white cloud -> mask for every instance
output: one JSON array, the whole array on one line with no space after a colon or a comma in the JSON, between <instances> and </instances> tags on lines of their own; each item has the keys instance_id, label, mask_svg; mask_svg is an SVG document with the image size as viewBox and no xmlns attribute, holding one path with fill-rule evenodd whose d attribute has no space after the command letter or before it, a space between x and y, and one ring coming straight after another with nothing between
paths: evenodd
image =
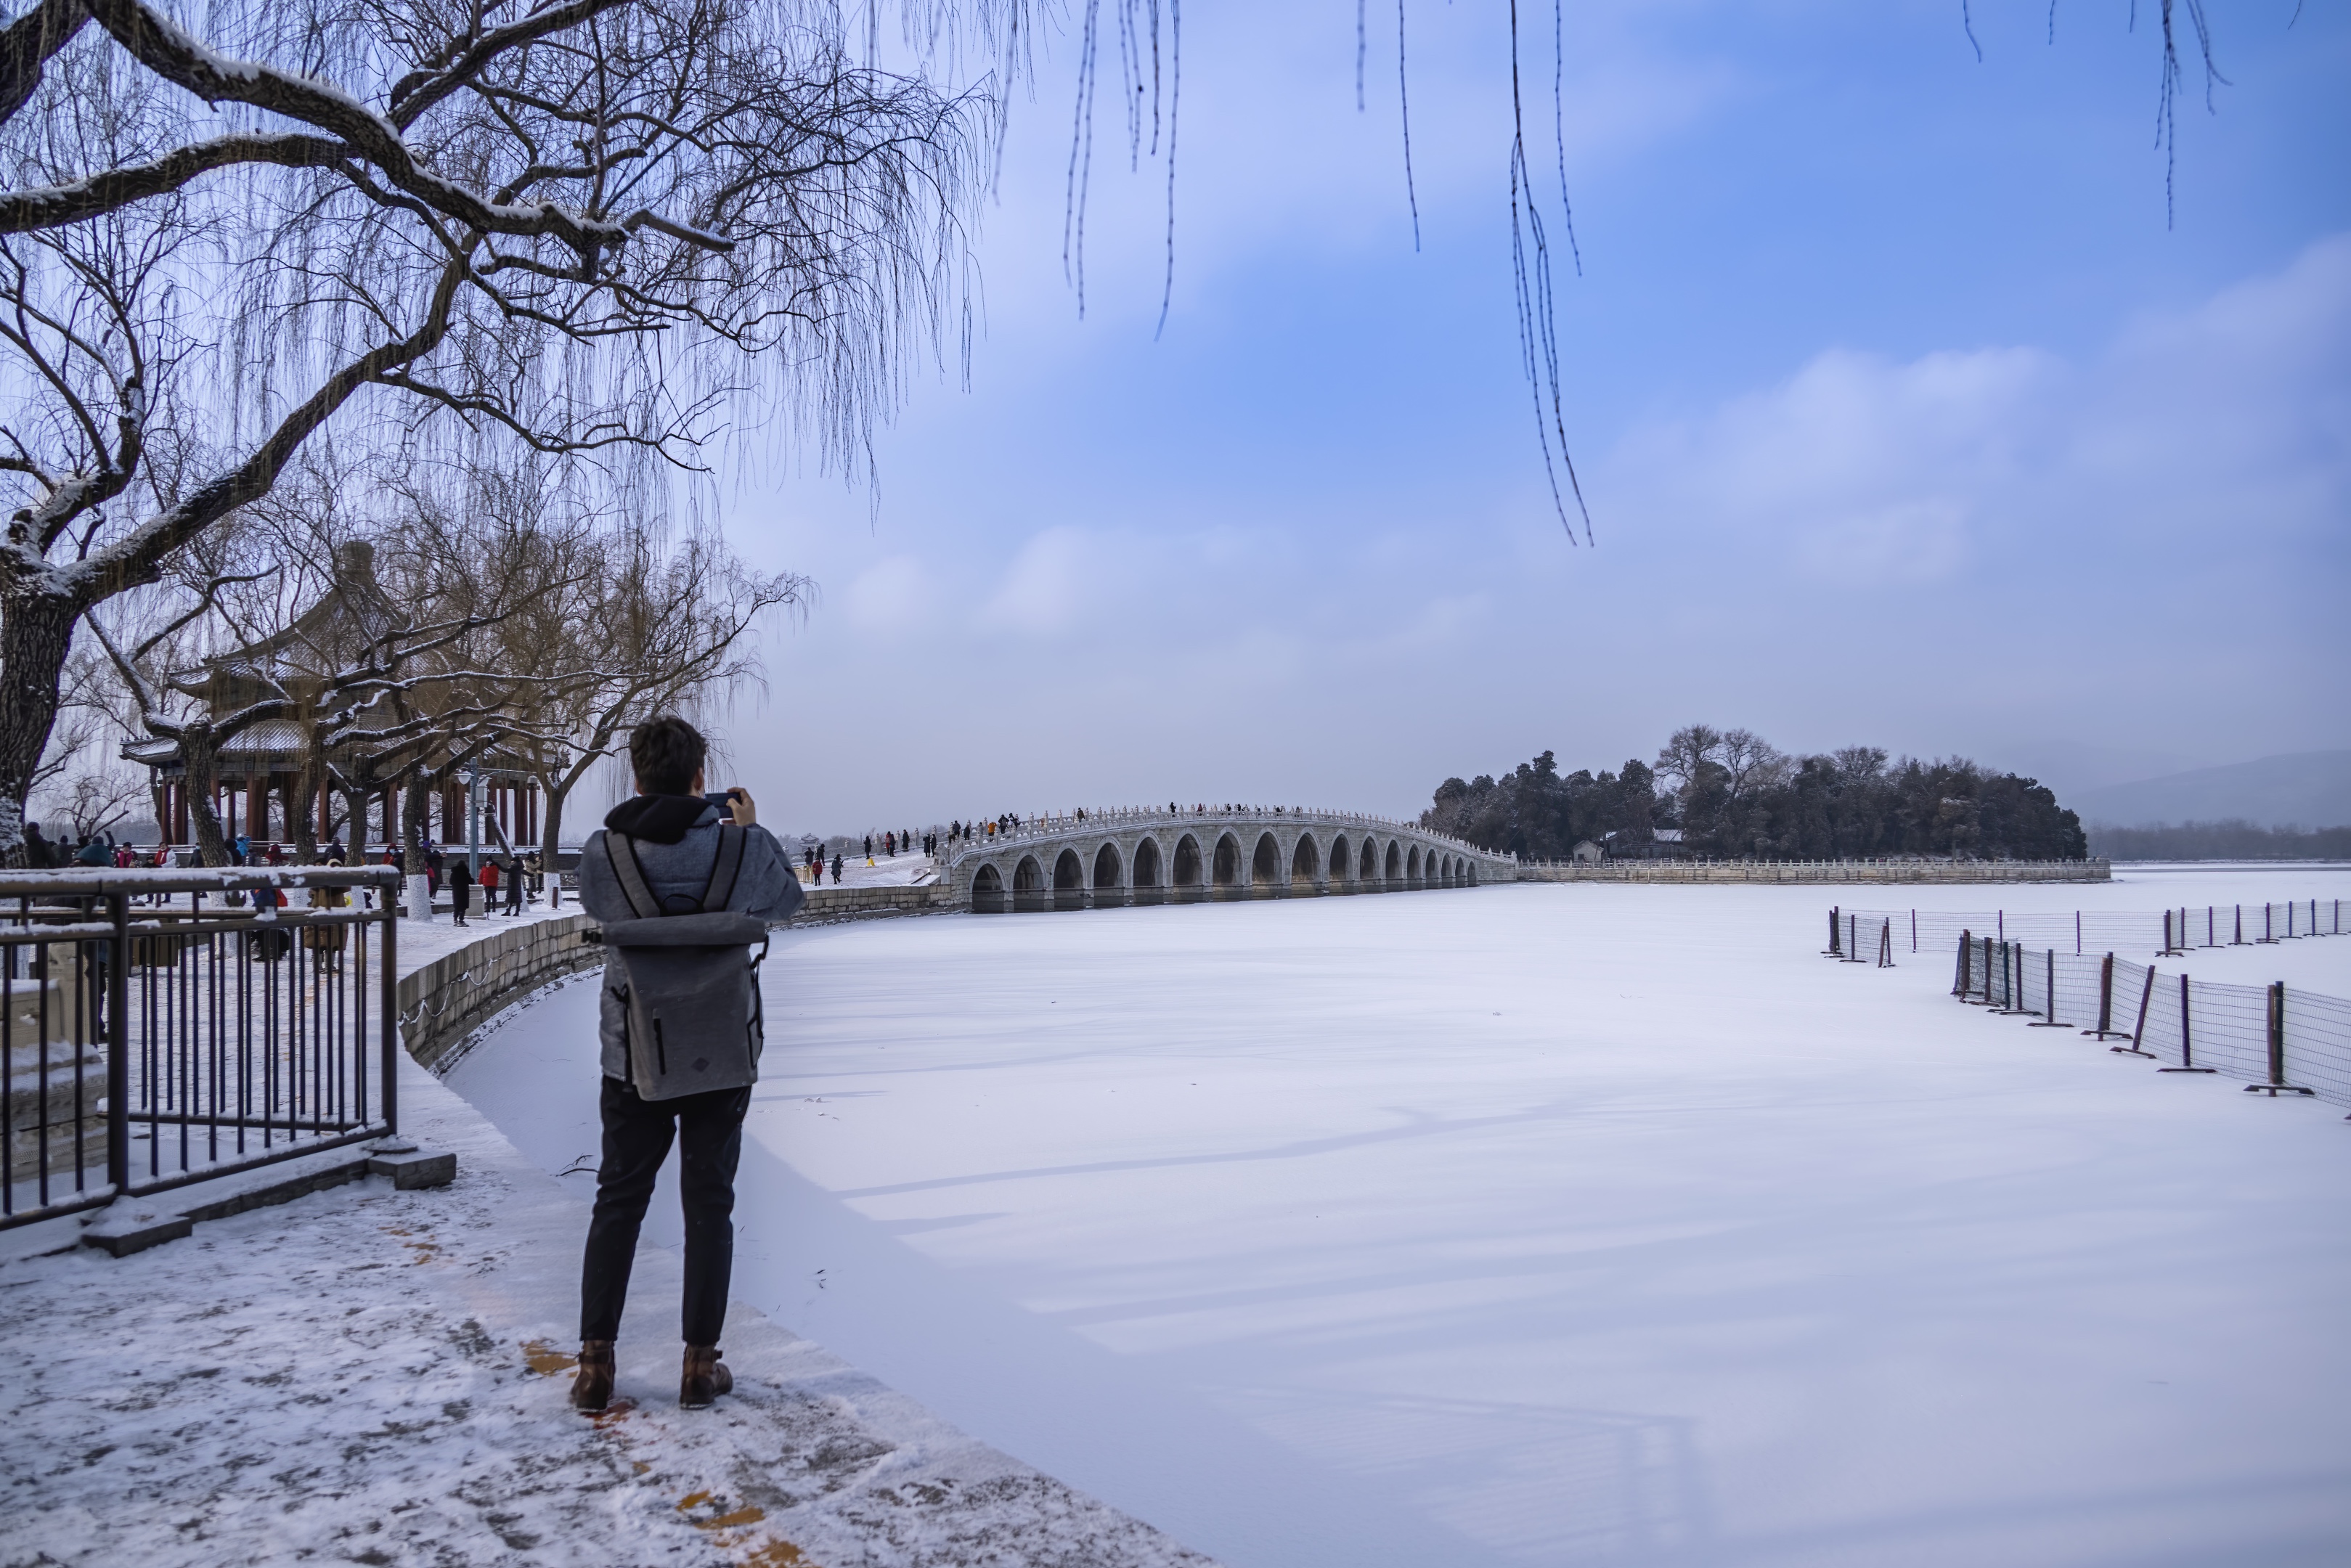
<instances>
[{"instance_id":1,"label":"white cloud","mask_svg":"<svg viewBox=\"0 0 2351 1568\"><path fill-rule=\"evenodd\" d=\"M2111 552L2184 549L2211 557L2199 570L2241 563L2267 541L2331 531L2339 543L2351 486L2351 236L2314 246L2282 273L2233 287L2196 308L2137 321L2105 351L2077 364L2029 347L1935 352L1904 363L1841 349L1821 352L1782 384L1733 399L1700 416L1655 424L1628 437L1607 465L1607 483L1633 511L1617 536L1686 548L1703 537L1750 570L1757 560L1790 559L1800 581L1910 583L2006 577L2024 549L2042 580L2052 568L2100 570L2117 581L2139 569Z\"/></svg>"}]
</instances>

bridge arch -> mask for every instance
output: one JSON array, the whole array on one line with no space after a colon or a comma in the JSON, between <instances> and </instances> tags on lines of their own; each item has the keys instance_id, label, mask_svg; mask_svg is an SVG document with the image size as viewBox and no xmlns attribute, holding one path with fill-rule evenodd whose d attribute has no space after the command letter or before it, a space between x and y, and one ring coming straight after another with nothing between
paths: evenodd
<instances>
[{"instance_id":1,"label":"bridge arch","mask_svg":"<svg viewBox=\"0 0 2351 1568\"><path fill-rule=\"evenodd\" d=\"M1046 878L1044 868L1034 854L1024 854L1015 866L1012 891L1013 905L1016 910L1023 911L1042 908L1045 896Z\"/></svg>"},{"instance_id":2,"label":"bridge arch","mask_svg":"<svg viewBox=\"0 0 2351 1568\"><path fill-rule=\"evenodd\" d=\"M1172 856L1171 885L1177 888L1205 886L1206 873L1205 859L1199 839L1187 831L1178 839Z\"/></svg>"},{"instance_id":3,"label":"bridge arch","mask_svg":"<svg viewBox=\"0 0 2351 1568\"><path fill-rule=\"evenodd\" d=\"M1376 838L1367 836L1362 841L1356 873L1356 879L1359 883L1368 884L1377 881L1381 873Z\"/></svg>"},{"instance_id":4,"label":"bridge arch","mask_svg":"<svg viewBox=\"0 0 2351 1568\"><path fill-rule=\"evenodd\" d=\"M1095 853L1092 869L1092 886L1097 892L1120 889L1122 885L1123 860L1114 842L1105 841Z\"/></svg>"},{"instance_id":5,"label":"bridge arch","mask_svg":"<svg viewBox=\"0 0 2351 1568\"><path fill-rule=\"evenodd\" d=\"M1217 887L1238 887L1242 882L1241 852L1237 839L1228 831L1218 837L1215 846L1212 870L1213 884Z\"/></svg>"},{"instance_id":6,"label":"bridge arch","mask_svg":"<svg viewBox=\"0 0 2351 1568\"><path fill-rule=\"evenodd\" d=\"M1269 894L1276 890L1283 879L1282 859L1278 842L1270 830L1259 834L1251 857L1250 880L1253 886L1265 888Z\"/></svg>"},{"instance_id":7,"label":"bridge arch","mask_svg":"<svg viewBox=\"0 0 2351 1568\"><path fill-rule=\"evenodd\" d=\"M1384 880L1391 888L1401 884L1404 874L1404 863L1400 845L1397 841L1391 840L1385 848Z\"/></svg>"},{"instance_id":8,"label":"bridge arch","mask_svg":"<svg viewBox=\"0 0 2351 1568\"><path fill-rule=\"evenodd\" d=\"M1137 888L1158 888L1162 886L1161 852L1155 838L1146 834L1138 842L1134 850L1133 864L1133 883Z\"/></svg>"},{"instance_id":9,"label":"bridge arch","mask_svg":"<svg viewBox=\"0 0 2351 1568\"><path fill-rule=\"evenodd\" d=\"M989 913L1001 912L1005 907L1003 878L998 867L992 863L982 862L973 878L973 899L975 911Z\"/></svg>"},{"instance_id":10,"label":"bridge arch","mask_svg":"<svg viewBox=\"0 0 2351 1568\"><path fill-rule=\"evenodd\" d=\"M1301 832L1298 838L1290 858L1290 879L1292 888L1310 887L1320 879L1320 863L1319 846L1311 832Z\"/></svg>"},{"instance_id":11,"label":"bridge arch","mask_svg":"<svg viewBox=\"0 0 2351 1568\"><path fill-rule=\"evenodd\" d=\"M1334 835L1328 855L1329 879L1332 884L1343 884L1353 881L1353 861L1347 838L1343 832Z\"/></svg>"},{"instance_id":12,"label":"bridge arch","mask_svg":"<svg viewBox=\"0 0 2351 1568\"><path fill-rule=\"evenodd\" d=\"M1421 883L1425 880L1420 849L1416 844L1408 849L1405 859L1405 876L1407 884Z\"/></svg>"}]
</instances>

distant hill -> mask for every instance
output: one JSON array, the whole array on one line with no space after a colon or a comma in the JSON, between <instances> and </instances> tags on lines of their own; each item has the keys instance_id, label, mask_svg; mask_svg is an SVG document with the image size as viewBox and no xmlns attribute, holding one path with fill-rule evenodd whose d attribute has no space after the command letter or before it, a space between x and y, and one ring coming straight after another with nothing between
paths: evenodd
<instances>
[{"instance_id":1,"label":"distant hill","mask_svg":"<svg viewBox=\"0 0 2351 1568\"><path fill-rule=\"evenodd\" d=\"M2291 824L2313 829L2351 824L2351 749L2273 756L2235 765L2205 768L2074 793L2064 800L2087 823L2131 827L2168 822L2241 821L2268 828Z\"/></svg>"}]
</instances>

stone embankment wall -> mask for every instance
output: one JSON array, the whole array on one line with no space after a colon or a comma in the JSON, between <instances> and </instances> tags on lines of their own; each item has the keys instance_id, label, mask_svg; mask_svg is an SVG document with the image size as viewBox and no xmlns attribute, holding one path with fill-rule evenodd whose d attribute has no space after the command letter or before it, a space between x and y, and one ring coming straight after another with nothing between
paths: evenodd
<instances>
[{"instance_id":1,"label":"stone embankment wall","mask_svg":"<svg viewBox=\"0 0 2351 1568\"><path fill-rule=\"evenodd\" d=\"M829 924L849 920L938 913L969 909L968 897L958 898L952 887L942 881L917 886L871 886L808 888L805 904L790 923L794 925Z\"/></svg>"},{"instance_id":2,"label":"stone embankment wall","mask_svg":"<svg viewBox=\"0 0 2351 1568\"><path fill-rule=\"evenodd\" d=\"M1559 863L1522 864L1518 869L1519 881L1575 883L1830 884L2092 883L2110 881L2111 870L2108 861L2016 862L1888 861L1776 862L1636 861L1585 865Z\"/></svg>"},{"instance_id":3,"label":"stone embankment wall","mask_svg":"<svg viewBox=\"0 0 2351 1568\"><path fill-rule=\"evenodd\" d=\"M583 938L593 923L584 915L517 925L438 958L400 979L397 991L400 1026L405 1049L418 1063L430 1067L511 1002L564 976L603 964L604 948Z\"/></svg>"},{"instance_id":4,"label":"stone embankment wall","mask_svg":"<svg viewBox=\"0 0 2351 1568\"><path fill-rule=\"evenodd\" d=\"M605 948L585 937L596 923L583 915L517 925L436 959L402 978L398 987L399 1020L405 1048L418 1063L431 1067L506 1007L549 983L604 963ZM792 925L828 924L837 921L942 912L953 906L944 885L919 887L843 887L811 889Z\"/></svg>"}]
</instances>

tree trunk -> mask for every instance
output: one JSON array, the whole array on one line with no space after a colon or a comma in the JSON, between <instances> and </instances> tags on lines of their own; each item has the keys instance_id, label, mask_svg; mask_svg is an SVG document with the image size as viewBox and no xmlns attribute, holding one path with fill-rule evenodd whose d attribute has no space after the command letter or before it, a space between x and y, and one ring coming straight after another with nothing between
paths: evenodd
<instances>
[{"instance_id":1,"label":"tree trunk","mask_svg":"<svg viewBox=\"0 0 2351 1568\"><path fill-rule=\"evenodd\" d=\"M226 866L233 858L215 808L217 783L217 757L209 733L193 726L182 744L184 768L183 786L186 796L192 829L196 843L198 864L209 867Z\"/></svg>"},{"instance_id":2,"label":"tree trunk","mask_svg":"<svg viewBox=\"0 0 2351 1568\"><path fill-rule=\"evenodd\" d=\"M554 777L543 774L538 777L544 795L542 828L542 867L547 879L550 908L560 907L560 879L558 858L561 825L566 797L578 779L577 774L559 784Z\"/></svg>"},{"instance_id":3,"label":"tree trunk","mask_svg":"<svg viewBox=\"0 0 2351 1568\"><path fill-rule=\"evenodd\" d=\"M77 599L20 591L8 596L0 623L0 867L15 869L26 865L24 827L26 799L55 723L58 704L60 676L81 607Z\"/></svg>"},{"instance_id":4,"label":"tree trunk","mask_svg":"<svg viewBox=\"0 0 2351 1568\"><path fill-rule=\"evenodd\" d=\"M167 789L162 773L158 769L150 768L149 773L149 791L158 831L158 847L162 848L170 844L172 825L168 811Z\"/></svg>"},{"instance_id":5,"label":"tree trunk","mask_svg":"<svg viewBox=\"0 0 2351 1568\"><path fill-rule=\"evenodd\" d=\"M318 850L315 815L318 800L319 781L313 769L305 767L295 774L289 791L287 809L288 835L292 841L294 864L309 864L318 862Z\"/></svg>"},{"instance_id":6,"label":"tree trunk","mask_svg":"<svg viewBox=\"0 0 2351 1568\"><path fill-rule=\"evenodd\" d=\"M429 869L425 857L423 829L427 821L427 806L431 784L426 773L421 768L410 776L405 785L402 818L402 836L403 850L403 871L406 875L426 875Z\"/></svg>"}]
</instances>

